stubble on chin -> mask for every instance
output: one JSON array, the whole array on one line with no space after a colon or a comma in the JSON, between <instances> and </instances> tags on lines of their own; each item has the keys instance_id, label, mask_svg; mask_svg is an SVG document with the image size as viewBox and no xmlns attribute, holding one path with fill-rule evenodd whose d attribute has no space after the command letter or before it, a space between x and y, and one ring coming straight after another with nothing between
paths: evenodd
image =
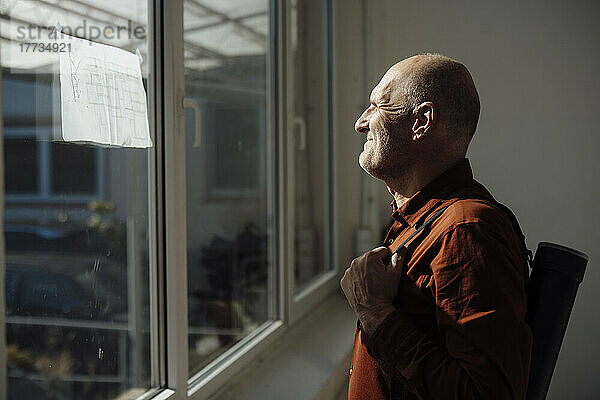
<instances>
[{"instance_id":1,"label":"stubble on chin","mask_svg":"<svg viewBox=\"0 0 600 400\"><path fill-rule=\"evenodd\" d=\"M370 175L375 178L380 180L381 172L377 169L379 169L374 154L371 152L367 152L365 149L359 156L359 164L362 169Z\"/></svg>"},{"instance_id":2,"label":"stubble on chin","mask_svg":"<svg viewBox=\"0 0 600 400\"><path fill-rule=\"evenodd\" d=\"M387 182L394 179L400 174L403 169L402 163L400 163L398 159L394 159L393 155L397 154L400 155L400 152L391 152L386 155L379 154L375 154L372 152L363 151L359 156L359 164L363 170L373 177L384 182Z\"/></svg>"}]
</instances>

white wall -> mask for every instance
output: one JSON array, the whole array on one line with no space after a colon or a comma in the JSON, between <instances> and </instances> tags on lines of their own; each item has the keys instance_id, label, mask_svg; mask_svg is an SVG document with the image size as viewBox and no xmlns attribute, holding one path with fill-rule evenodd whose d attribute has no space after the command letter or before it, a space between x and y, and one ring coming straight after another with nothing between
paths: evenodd
<instances>
[{"instance_id":1,"label":"white wall","mask_svg":"<svg viewBox=\"0 0 600 400\"><path fill-rule=\"evenodd\" d=\"M539 241L550 241L573 247L587 253L591 260L572 315L553 380L548 399L599 399L600 395L597 364L600 359L600 345L596 342L600 336L600 297L593 287L600 285L599 259L600 217L599 194L600 106L600 80L598 76L600 33L600 4L592 1L501 1L491 2L431 0L427 2L415 1L367 0L367 35L368 80L370 87L374 86L388 67L396 61L420 52L438 52L463 61L472 73L481 97L482 111L478 130L468 154L476 178L490 189L498 200L510 206L519 218L530 248L535 249ZM390 199L384 186L380 183L377 189L384 193L380 201L382 224L388 221ZM339 76L349 85L355 85L356 79L349 70L349 76ZM347 110L348 126L359 115L355 110Z\"/></svg>"}]
</instances>

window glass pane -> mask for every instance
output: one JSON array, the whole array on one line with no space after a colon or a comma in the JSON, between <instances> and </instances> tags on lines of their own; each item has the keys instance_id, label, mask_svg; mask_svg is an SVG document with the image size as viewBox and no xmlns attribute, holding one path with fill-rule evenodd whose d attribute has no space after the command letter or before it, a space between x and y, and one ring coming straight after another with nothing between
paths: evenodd
<instances>
[{"instance_id":1,"label":"window glass pane","mask_svg":"<svg viewBox=\"0 0 600 400\"><path fill-rule=\"evenodd\" d=\"M97 148L70 143L55 142L51 144L51 159L50 163L51 181L51 189L52 193L81 194L93 194L97 192L97 176L98 152Z\"/></svg>"},{"instance_id":2,"label":"window glass pane","mask_svg":"<svg viewBox=\"0 0 600 400\"><path fill-rule=\"evenodd\" d=\"M6 329L6 347L1 347L0 362L7 364L8 400L87 399L132 399L147 391L151 385L150 343L148 169L149 149L120 147L103 148L91 143L66 143L62 137L59 55L52 46L27 50L27 43L49 44L49 33L58 21L63 31L135 53L137 48L148 59L147 0L122 0L62 2L23 1L2 3L0 33L3 146L5 161L3 168L6 190L4 214L5 259L5 310L0 310L0 318ZM74 73L71 77L84 91L94 84ZM144 84L149 71L146 61L141 67ZM97 91L98 104L105 104L106 95Z\"/></svg>"},{"instance_id":3,"label":"window glass pane","mask_svg":"<svg viewBox=\"0 0 600 400\"><path fill-rule=\"evenodd\" d=\"M38 152L36 139L24 137L22 138L6 138L4 141L4 155L6 175L5 188L6 193L34 193L38 192Z\"/></svg>"},{"instance_id":4,"label":"window glass pane","mask_svg":"<svg viewBox=\"0 0 600 400\"><path fill-rule=\"evenodd\" d=\"M272 186L268 167L273 157L267 126L267 77L269 22L267 0L231 0L215 2L189 0L184 3L185 77L187 102L190 107L186 112L187 152L186 156L187 172L188 285L189 307L189 371L191 376L261 325L274 317L272 302L274 298L271 286L273 281L271 251L273 247Z\"/></svg>"},{"instance_id":5,"label":"window glass pane","mask_svg":"<svg viewBox=\"0 0 600 400\"><path fill-rule=\"evenodd\" d=\"M294 143L295 199L295 276L296 290L300 289L313 278L332 267L328 257L330 246L328 225L330 184L329 177L329 142L330 138L328 119L328 75L326 45L326 2L319 0L291 0L291 44L292 60L290 73L292 77L292 113L289 117L289 125L293 132Z\"/></svg>"},{"instance_id":6,"label":"window glass pane","mask_svg":"<svg viewBox=\"0 0 600 400\"><path fill-rule=\"evenodd\" d=\"M216 151L215 158L215 181L222 190L250 190L258 186L258 168L259 124L260 110L253 108L232 108L216 110L215 120L216 124L215 129L218 133L215 138Z\"/></svg>"}]
</instances>

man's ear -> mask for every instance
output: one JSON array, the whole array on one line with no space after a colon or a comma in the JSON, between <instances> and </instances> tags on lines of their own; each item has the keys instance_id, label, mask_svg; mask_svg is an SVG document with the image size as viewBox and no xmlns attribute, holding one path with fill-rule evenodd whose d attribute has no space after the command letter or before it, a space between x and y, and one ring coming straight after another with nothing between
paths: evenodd
<instances>
[{"instance_id":1,"label":"man's ear","mask_svg":"<svg viewBox=\"0 0 600 400\"><path fill-rule=\"evenodd\" d=\"M419 105L415 107L413 111L414 123L412 127L412 139L415 141L419 140L431 131L436 121L436 115L433 104L432 102L424 102Z\"/></svg>"}]
</instances>

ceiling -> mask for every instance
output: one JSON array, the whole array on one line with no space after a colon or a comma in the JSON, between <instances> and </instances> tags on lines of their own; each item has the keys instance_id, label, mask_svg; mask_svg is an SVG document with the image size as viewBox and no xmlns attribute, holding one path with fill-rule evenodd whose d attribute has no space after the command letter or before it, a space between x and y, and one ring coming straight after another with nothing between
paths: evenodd
<instances>
[{"instance_id":1,"label":"ceiling","mask_svg":"<svg viewBox=\"0 0 600 400\"><path fill-rule=\"evenodd\" d=\"M0 64L14 72L27 73L41 73L55 71L58 60L57 52L40 52L24 51L28 43L55 43L51 33L58 22L62 28L62 32L135 52L139 50L143 58L147 60L148 0L105 0L101 1L83 0L0 0ZM187 73L202 74L231 71L233 66L248 62L256 64L257 58L264 64L268 43L269 17L267 0L186 0L184 4L184 60ZM142 65L143 75L147 74L147 61Z\"/></svg>"}]
</instances>

